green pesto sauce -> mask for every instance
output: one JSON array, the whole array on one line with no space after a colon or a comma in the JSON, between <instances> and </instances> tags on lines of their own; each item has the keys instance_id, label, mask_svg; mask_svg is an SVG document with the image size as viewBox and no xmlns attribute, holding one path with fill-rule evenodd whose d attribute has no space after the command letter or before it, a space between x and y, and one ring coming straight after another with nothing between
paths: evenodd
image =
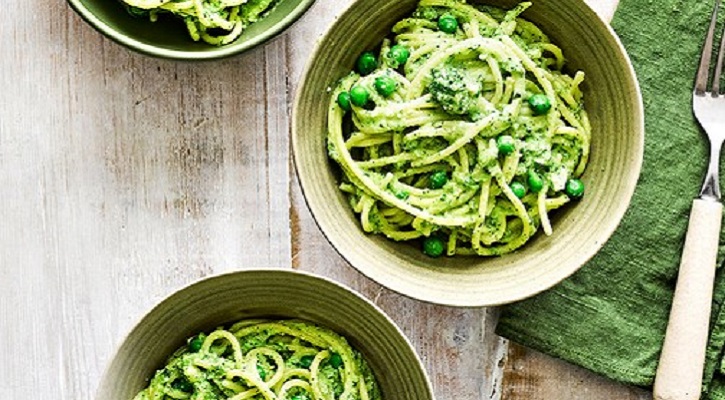
<instances>
[{"instance_id":1,"label":"green pesto sauce","mask_svg":"<svg viewBox=\"0 0 725 400\"><path fill-rule=\"evenodd\" d=\"M264 17L275 8L280 0L225 0L201 0L201 11L192 3L186 0L172 0L168 1L152 0L120 0L125 7L128 13L134 17L148 19L152 22L157 21L160 15L170 15L183 21L191 38L195 41L201 40L212 45L225 45L237 39L247 27Z\"/></svg>"},{"instance_id":2,"label":"green pesto sauce","mask_svg":"<svg viewBox=\"0 0 725 400\"><path fill-rule=\"evenodd\" d=\"M542 226L547 235L554 232L547 213L573 200L564 189L568 182L581 176L588 162L591 130L583 104L583 73L567 74L563 53L537 26L519 16L532 4L525 1L509 10L454 1L441 6L418 6L411 16L396 23L377 54L381 62L377 69L361 75L352 70L331 92L333 96L361 87L370 94L370 101L363 106L343 110L331 102L327 152L342 168L342 185L353 210L359 214L364 232L382 234L395 241L416 240L419 246L433 235L446 243L448 255L460 254L499 255L509 253L524 245ZM372 83L380 77L396 80L397 92L381 96ZM393 46L406 48L410 56L405 63L397 64L385 58ZM441 170L447 176L446 183L431 185L432 177ZM440 27L443 17L455 28Z\"/></svg>"},{"instance_id":3,"label":"green pesto sauce","mask_svg":"<svg viewBox=\"0 0 725 400\"><path fill-rule=\"evenodd\" d=\"M316 377L319 390L325 399L340 399L345 390L346 369L353 371L354 389L344 400L361 400L357 382L362 379L366 384L368 397L372 400L382 400L381 393L372 371L360 353L350 347L345 339L331 331L303 321L260 321L263 328L239 337L249 325L236 329L235 324L227 330L237 338L243 358L241 362L235 358L234 349L227 339L218 338L205 348L196 351L189 345L180 348L170 357L166 365L157 371L150 381L149 386L137 395L133 400L168 400L175 399L224 400L256 387L254 382L234 376L235 372L244 371L269 384L280 366L274 358L266 354L256 354L256 365L245 355L256 349L272 350L282 358L284 371L307 371L308 376L296 374L288 379L300 379L310 382L311 364L321 351L327 351L336 357L328 357L320 362ZM318 400L313 391L297 386L288 391L280 400ZM283 381L270 386L273 393L278 394ZM247 398L251 400L261 400L266 398L259 393ZM299 335L286 333L285 327L292 327ZM196 336L187 340L191 345ZM255 365L254 370L249 366Z\"/></svg>"}]
</instances>

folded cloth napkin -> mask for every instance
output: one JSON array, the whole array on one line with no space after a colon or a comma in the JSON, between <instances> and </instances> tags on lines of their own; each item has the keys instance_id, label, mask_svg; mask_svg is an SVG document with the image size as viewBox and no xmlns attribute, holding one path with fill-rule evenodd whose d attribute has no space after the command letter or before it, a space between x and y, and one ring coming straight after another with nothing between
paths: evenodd
<instances>
[{"instance_id":1,"label":"folded cloth napkin","mask_svg":"<svg viewBox=\"0 0 725 400\"><path fill-rule=\"evenodd\" d=\"M618 230L597 256L573 276L551 290L531 299L504 308L497 330L500 335L527 346L569 361L622 382L643 386L652 385L666 326L692 199L697 196L707 165L707 140L692 115L691 94L700 51L714 1L660 0L621 0L612 25L626 47L635 67L642 88L646 119L645 153L642 174L630 208ZM716 281L711 331L703 389L705 399L725 399L725 366L722 360L725 341L725 310L721 306L725 297L725 275L719 272ZM725 235L721 235L721 243L725 243Z\"/></svg>"}]
</instances>

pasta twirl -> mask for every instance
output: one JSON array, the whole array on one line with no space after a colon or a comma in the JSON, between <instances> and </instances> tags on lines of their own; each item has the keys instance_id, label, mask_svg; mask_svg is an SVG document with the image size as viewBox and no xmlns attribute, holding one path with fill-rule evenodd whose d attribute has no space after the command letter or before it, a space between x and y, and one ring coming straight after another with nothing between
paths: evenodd
<instances>
[{"instance_id":1,"label":"pasta twirl","mask_svg":"<svg viewBox=\"0 0 725 400\"><path fill-rule=\"evenodd\" d=\"M582 175L588 162L591 130L582 99L583 71L570 75L564 72L565 60L561 50L534 24L518 17L532 4L522 3L509 11L487 6L474 6L458 0L422 0L413 14L397 23L377 54L366 53L358 60L357 70L347 75L332 91L328 121L328 155L340 165L344 176L340 188L345 192L354 211L359 214L363 229L399 241L422 239L424 252L432 256L462 254L489 256L506 254L524 245L541 228L548 236L553 232L548 213L583 195Z\"/></svg>"}]
</instances>

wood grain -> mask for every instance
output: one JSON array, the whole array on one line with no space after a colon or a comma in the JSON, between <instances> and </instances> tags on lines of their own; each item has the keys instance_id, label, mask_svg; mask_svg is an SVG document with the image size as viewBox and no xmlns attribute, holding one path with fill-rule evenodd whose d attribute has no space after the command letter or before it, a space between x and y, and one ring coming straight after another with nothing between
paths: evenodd
<instances>
[{"instance_id":1,"label":"wood grain","mask_svg":"<svg viewBox=\"0 0 725 400\"><path fill-rule=\"evenodd\" d=\"M652 399L651 393L639 388L617 384L607 379L580 368L515 344L510 344L504 374L502 400L549 400L553 399L620 400L647 400Z\"/></svg>"},{"instance_id":2,"label":"wood grain","mask_svg":"<svg viewBox=\"0 0 725 400\"><path fill-rule=\"evenodd\" d=\"M101 37L71 11L64 2L8 0L9 23L0 24L0 85L0 266L4 274L0 280L0 399L49 398L68 400L91 400L100 376L117 343L139 317L161 298L201 276L240 268L292 266L330 276L354 287L374 300L398 322L420 352L440 399L542 398L578 399L583 390L589 398L645 398L619 396L631 390L531 351L508 354L509 365L515 365L521 380L502 379L507 344L493 334L496 309L451 309L416 302L386 290L360 276L339 257L320 234L305 207L291 169L288 136L290 97L315 39L350 0L339 2L320 0L287 35L240 57L213 63L184 63L152 59L133 53ZM612 0L591 2L604 13L614 9Z\"/></svg>"},{"instance_id":3,"label":"wood grain","mask_svg":"<svg viewBox=\"0 0 725 400\"><path fill-rule=\"evenodd\" d=\"M37 5L20 1L13 5L14 23L0 27L7 40L2 47L3 89L0 110L0 197L0 263L3 267L0 340L6 345L0 367L0 398L38 398L91 399L98 379L114 346L137 318L162 297L200 276L245 267L288 266L291 258L288 216L289 202L285 40L278 41L245 56L217 63L187 64L152 59L135 54L104 39L60 2L45 1L48 12L37 13Z\"/></svg>"}]
</instances>

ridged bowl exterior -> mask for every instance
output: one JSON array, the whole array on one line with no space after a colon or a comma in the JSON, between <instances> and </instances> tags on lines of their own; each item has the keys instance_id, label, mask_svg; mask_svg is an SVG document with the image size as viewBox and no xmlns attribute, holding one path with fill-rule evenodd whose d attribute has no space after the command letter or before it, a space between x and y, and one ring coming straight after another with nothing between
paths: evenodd
<instances>
[{"instance_id":1,"label":"ridged bowl exterior","mask_svg":"<svg viewBox=\"0 0 725 400\"><path fill-rule=\"evenodd\" d=\"M432 390L426 374L413 348L400 330L379 308L349 289L323 278L290 270L248 270L207 278L178 291L160 303L141 320L123 341L105 372L97 393L97 400L130 400L147 385L156 370L162 367L173 352L186 343L186 339L202 331L207 332L217 327L244 319L265 317L276 318L300 318L325 326L344 336L352 346L361 352L371 367L380 385L385 400L433 400Z\"/></svg>"},{"instance_id":2,"label":"ridged bowl exterior","mask_svg":"<svg viewBox=\"0 0 725 400\"><path fill-rule=\"evenodd\" d=\"M307 204L320 228L329 241L351 265L370 278L391 289L411 297L429 302L455 306L484 306L504 304L528 297L551 287L576 271L598 251L615 230L628 207L641 169L644 140L643 106L636 77L626 52L612 29L582 0L537 1L522 16L538 25L564 52L570 71L585 70L585 104L593 127L590 163L583 179L587 185L585 197L578 203L552 213L553 235L548 237L540 233L515 253L496 258L462 257L428 258L414 245L394 242L379 235L365 234L338 186L339 169L326 155L327 110L329 103L329 89L353 68L356 57L363 51L375 49L389 32L394 23L413 11L417 0L384 1L376 0L358 0L341 15L320 42L309 63L297 93L293 111L292 142L296 169ZM510 0L487 1L486 3L509 8L516 3Z\"/></svg>"},{"instance_id":3,"label":"ridged bowl exterior","mask_svg":"<svg viewBox=\"0 0 725 400\"><path fill-rule=\"evenodd\" d=\"M94 28L111 39L138 52L157 57L184 60L204 60L217 59L239 54L251 49L277 36L304 14L314 2L314 0L280 0L276 7L264 18L251 25L234 42L221 46L210 45L201 41L194 42L180 19L166 16L153 23L146 18L134 17L127 13L120 0L67 0L71 7Z\"/></svg>"}]
</instances>

